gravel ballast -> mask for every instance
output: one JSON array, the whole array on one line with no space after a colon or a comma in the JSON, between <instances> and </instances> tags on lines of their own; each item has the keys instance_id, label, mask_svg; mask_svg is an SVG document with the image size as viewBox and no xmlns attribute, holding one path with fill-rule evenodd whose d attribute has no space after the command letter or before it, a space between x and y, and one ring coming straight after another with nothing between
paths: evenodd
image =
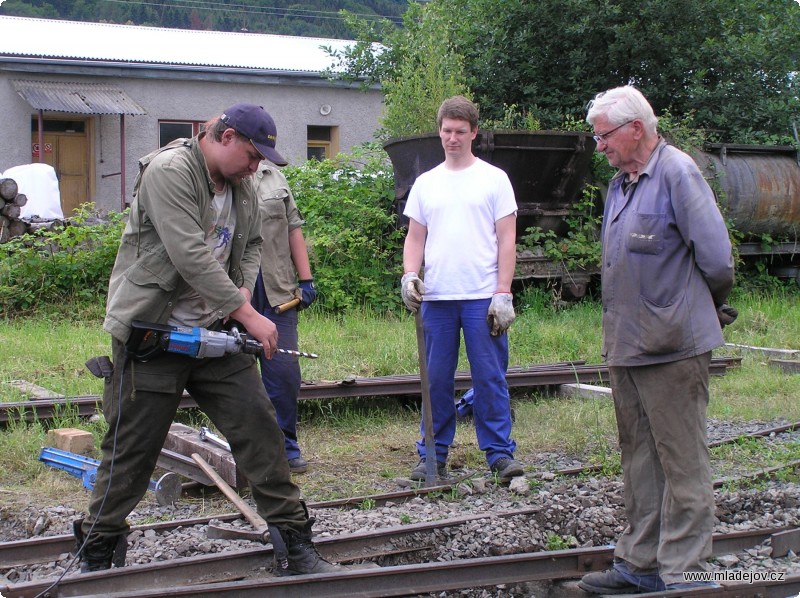
<instances>
[{"instance_id":1,"label":"gravel ballast","mask_svg":"<svg viewBox=\"0 0 800 598\"><path fill-rule=\"evenodd\" d=\"M329 536L473 515L486 515L461 526L437 530L433 548L414 556L418 561L440 561L567 548L611 545L625 528L624 495L620 475L609 478L598 475L575 477L554 476L556 469L576 466L574 459L553 454L539 455L536 463L526 463L526 477L514 480L510 486L500 486L482 472L456 485L455 490L443 497L417 497L410 500L370 508L314 509L311 514L316 518L315 535ZM725 487L716 490L715 534L769 528L796 527L800 524L800 486L793 475L737 488ZM165 532L136 530L128 537L128 565L255 547L249 541L209 540L205 526L192 526ZM71 522L83 514L65 506L6 508L0 513L0 541L71 533ZM769 543L733 554L717 556L710 563L712 569L735 571L778 571L800 575L800 558L793 552L775 557ZM182 501L164 508L149 500L141 502L128 519L132 525L155 521L195 518L207 515L203 501ZM68 554L55 562L31 566L0 569L0 583L12 584L60 576L72 561ZM436 594L439 596L499 597L541 595L527 583ZM750 422L737 424L710 422L709 441L756 431L779 423ZM763 440L768 443L798 443L800 433L791 431ZM385 492L401 490L409 483L405 480L389 480ZM499 518L499 513L529 508L530 514ZM413 561L394 559L380 564L401 564ZM75 562L67 575L77 575L78 566ZM473 472L453 471L454 479ZM724 476L735 475L727 468Z\"/></svg>"}]
</instances>

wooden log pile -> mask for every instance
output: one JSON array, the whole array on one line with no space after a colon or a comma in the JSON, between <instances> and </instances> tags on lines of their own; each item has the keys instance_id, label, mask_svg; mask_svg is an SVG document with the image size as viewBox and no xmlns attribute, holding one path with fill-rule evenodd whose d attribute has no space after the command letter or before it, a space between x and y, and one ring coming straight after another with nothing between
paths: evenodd
<instances>
[{"instance_id":1,"label":"wooden log pile","mask_svg":"<svg viewBox=\"0 0 800 598\"><path fill-rule=\"evenodd\" d=\"M29 229L29 225L20 217L21 213L21 208L26 205L28 200L26 195L18 192L18 185L12 178L0 178L0 243L4 243L13 238L25 234Z\"/></svg>"}]
</instances>

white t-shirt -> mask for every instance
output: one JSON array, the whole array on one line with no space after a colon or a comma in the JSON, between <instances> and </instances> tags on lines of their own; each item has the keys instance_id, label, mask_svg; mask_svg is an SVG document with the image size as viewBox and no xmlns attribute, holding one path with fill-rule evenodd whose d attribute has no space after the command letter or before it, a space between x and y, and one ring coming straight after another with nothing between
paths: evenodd
<instances>
[{"instance_id":1,"label":"white t-shirt","mask_svg":"<svg viewBox=\"0 0 800 598\"><path fill-rule=\"evenodd\" d=\"M512 186L506 172L478 158L475 163L466 169L457 171L448 170L443 163L419 176L412 187L403 213L428 228L424 252L424 284L426 289L425 300L454 300L487 298L492 296L497 287L498 246L495 222L517 211L517 207Z\"/></svg>"}]
</instances>

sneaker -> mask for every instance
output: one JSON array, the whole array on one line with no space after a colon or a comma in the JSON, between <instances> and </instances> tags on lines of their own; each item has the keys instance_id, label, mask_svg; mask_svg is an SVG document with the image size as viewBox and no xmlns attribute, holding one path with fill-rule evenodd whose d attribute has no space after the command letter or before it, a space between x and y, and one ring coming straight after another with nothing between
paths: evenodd
<instances>
[{"instance_id":1,"label":"sneaker","mask_svg":"<svg viewBox=\"0 0 800 598\"><path fill-rule=\"evenodd\" d=\"M497 475L501 482L509 482L512 478L525 475L522 465L511 457L504 457L495 461L490 467L491 472Z\"/></svg>"},{"instance_id":2,"label":"sneaker","mask_svg":"<svg viewBox=\"0 0 800 598\"><path fill-rule=\"evenodd\" d=\"M288 463L291 473L305 473L308 469L308 462L301 456L296 457L288 459Z\"/></svg>"},{"instance_id":3,"label":"sneaker","mask_svg":"<svg viewBox=\"0 0 800 598\"><path fill-rule=\"evenodd\" d=\"M427 476L426 458L421 458L417 465L413 469L409 478L414 481L425 481ZM447 467L446 462L441 462L437 461L437 476L443 479L447 477Z\"/></svg>"}]
</instances>

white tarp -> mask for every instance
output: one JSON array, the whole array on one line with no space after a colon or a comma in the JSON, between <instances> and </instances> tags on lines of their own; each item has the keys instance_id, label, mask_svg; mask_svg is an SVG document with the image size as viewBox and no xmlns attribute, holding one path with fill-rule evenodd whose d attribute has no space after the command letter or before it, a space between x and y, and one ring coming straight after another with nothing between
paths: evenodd
<instances>
[{"instance_id":1,"label":"white tarp","mask_svg":"<svg viewBox=\"0 0 800 598\"><path fill-rule=\"evenodd\" d=\"M17 183L18 191L27 197L27 204L21 207L21 219L37 217L45 220L56 219L63 219L58 181L54 168L46 163L33 163L13 167L8 169L0 175L0 178L11 178Z\"/></svg>"}]
</instances>

